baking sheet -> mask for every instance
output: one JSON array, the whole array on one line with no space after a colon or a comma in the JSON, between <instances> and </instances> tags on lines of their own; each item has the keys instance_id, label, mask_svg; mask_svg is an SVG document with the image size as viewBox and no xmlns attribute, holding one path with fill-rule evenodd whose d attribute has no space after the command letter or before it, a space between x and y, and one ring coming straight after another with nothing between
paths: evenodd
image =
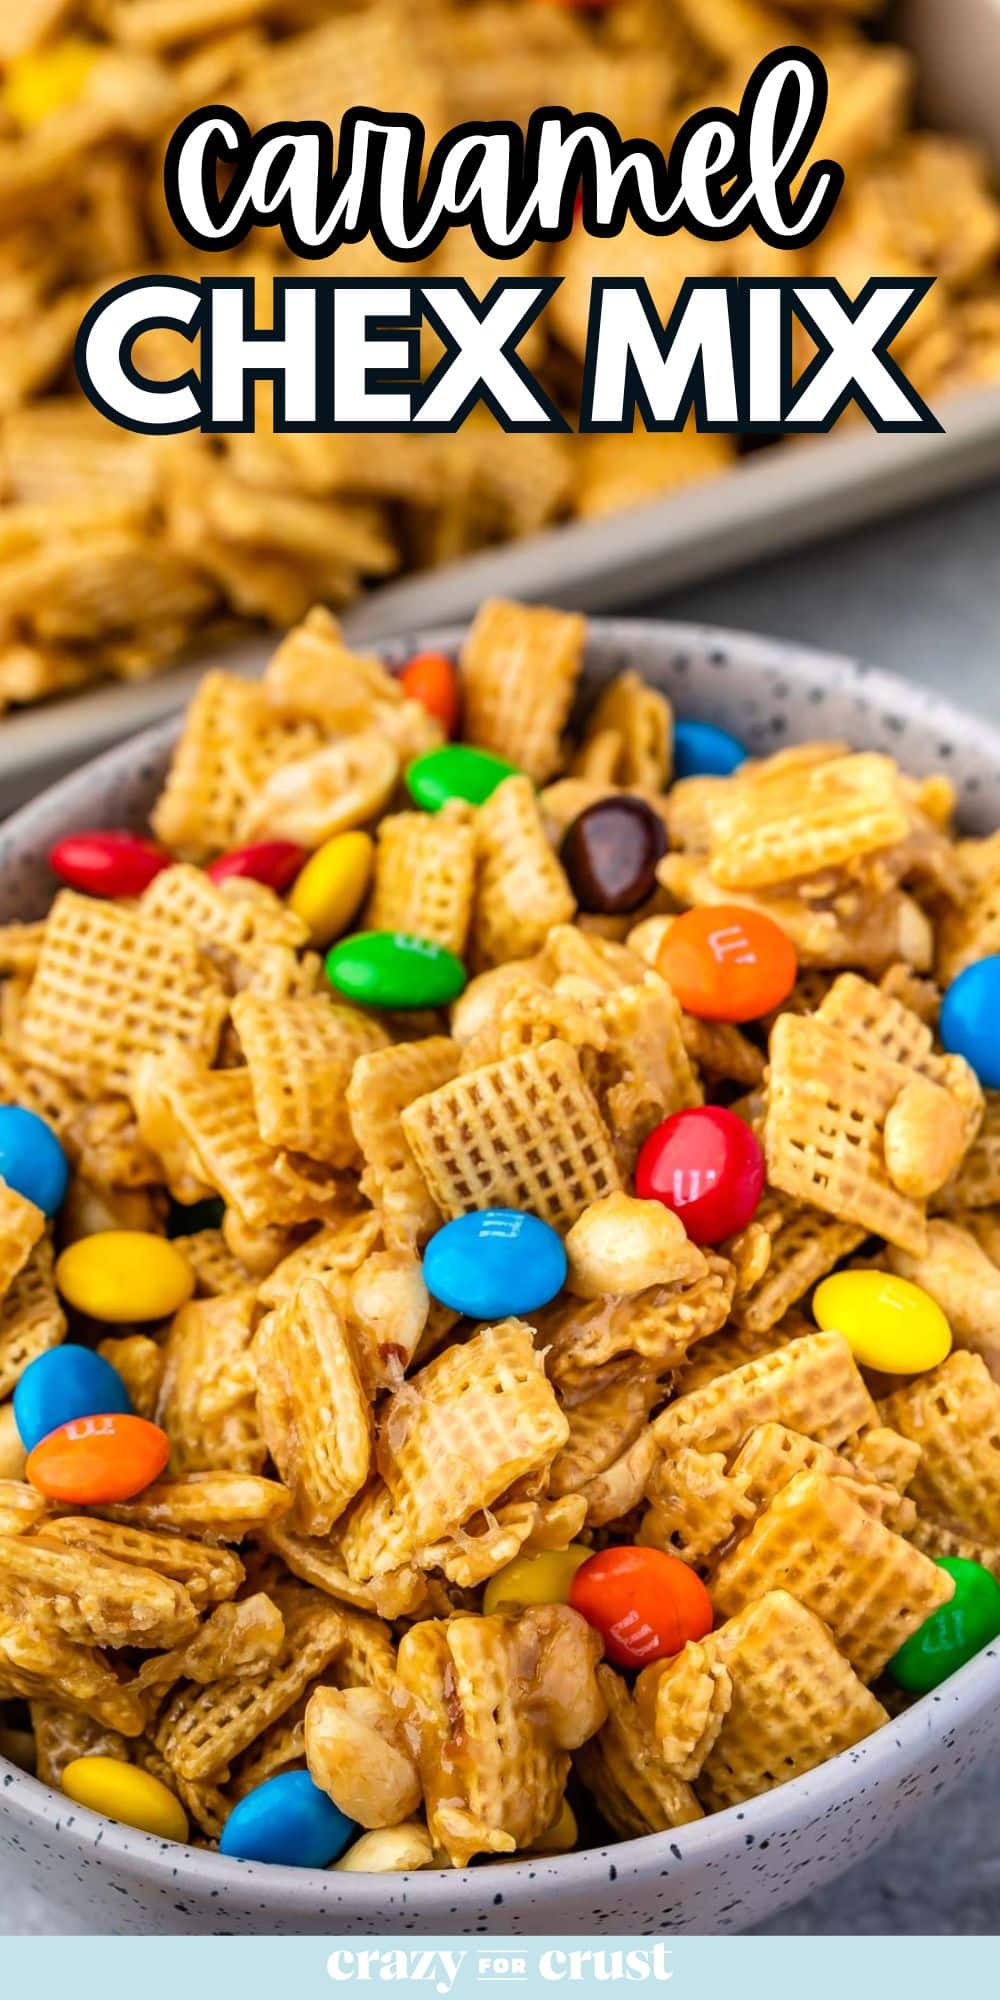
<instances>
[{"instance_id":1,"label":"baking sheet","mask_svg":"<svg viewBox=\"0 0 1000 2000\"><path fill-rule=\"evenodd\" d=\"M1000 391L999 387L965 393L938 412L946 428L942 435L877 435L863 425L834 436L752 455L721 477L599 521L574 523L374 590L345 615L344 626L355 644L395 636L415 627L468 617L487 594L507 594L587 610L613 610L824 537L1000 473ZM204 659L142 684L115 684L6 717L0 723L0 813L9 811L72 767L184 704L205 668ZM259 674L276 642L266 633L221 656L234 671Z\"/></svg>"}]
</instances>

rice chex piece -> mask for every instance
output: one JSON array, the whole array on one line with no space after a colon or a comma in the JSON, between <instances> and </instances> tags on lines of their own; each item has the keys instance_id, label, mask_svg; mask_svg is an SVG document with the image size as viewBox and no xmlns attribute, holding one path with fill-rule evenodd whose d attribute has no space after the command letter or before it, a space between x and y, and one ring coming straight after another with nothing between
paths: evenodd
<instances>
[{"instance_id":1,"label":"rice chex piece","mask_svg":"<svg viewBox=\"0 0 1000 2000\"><path fill-rule=\"evenodd\" d=\"M335 1167L345 1168L356 1163L358 1151L344 1096L358 1056L386 1046L388 1038L383 1028L358 1010L326 998L273 999L249 992L236 996L231 1013L246 1058L260 1135L269 1146L286 1148Z\"/></svg>"},{"instance_id":2,"label":"rice chex piece","mask_svg":"<svg viewBox=\"0 0 1000 2000\"><path fill-rule=\"evenodd\" d=\"M538 784L544 783L560 765L562 737L581 670L586 629L583 617L540 607L527 607L499 600L488 600L480 608L462 647L461 658L465 733L468 741L506 757Z\"/></svg>"},{"instance_id":3,"label":"rice chex piece","mask_svg":"<svg viewBox=\"0 0 1000 2000\"><path fill-rule=\"evenodd\" d=\"M380 1213L388 1248L407 1248L425 1242L443 1219L415 1159L401 1116L406 1106L449 1083L459 1068L460 1048L449 1037L437 1036L421 1041L399 1044L361 1057L355 1064L345 1096L352 1126L364 1163L360 1189Z\"/></svg>"},{"instance_id":4,"label":"rice chex piece","mask_svg":"<svg viewBox=\"0 0 1000 2000\"><path fill-rule=\"evenodd\" d=\"M188 709L182 735L173 756L164 788L151 815L152 830L164 845L192 860L203 860L236 844L244 814L273 771L286 762L303 755L317 744L318 730L311 722L283 717L260 687L218 669L204 676Z\"/></svg>"},{"instance_id":5,"label":"rice chex piece","mask_svg":"<svg viewBox=\"0 0 1000 2000\"><path fill-rule=\"evenodd\" d=\"M174 1475L211 1470L260 1474L268 1456L255 1410L255 1373L251 1349L255 1304L253 1288L246 1287L240 1291L212 1298L192 1300L175 1313L167 1339L156 1419L171 1439L170 1470Z\"/></svg>"},{"instance_id":6,"label":"rice chex piece","mask_svg":"<svg viewBox=\"0 0 1000 2000\"><path fill-rule=\"evenodd\" d=\"M899 1535L864 1510L848 1482L804 1469L779 1491L748 1532L719 1562L711 1582L713 1604L728 1617L775 1588L784 1588L825 1621L842 1652L865 1682L874 1679L903 1643L940 1606L953 1596L954 1581Z\"/></svg>"},{"instance_id":7,"label":"rice chex piece","mask_svg":"<svg viewBox=\"0 0 1000 2000\"><path fill-rule=\"evenodd\" d=\"M771 1257L764 1275L734 1302L734 1320L750 1332L766 1332L783 1320L786 1313L810 1288L863 1243L867 1232L862 1225L843 1221L793 1200L778 1191L767 1188L753 1219L767 1230L771 1238Z\"/></svg>"},{"instance_id":8,"label":"rice chex piece","mask_svg":"<svg viewBox=\"0 0 1000 2000\"><path fill-rule=\"evenodd\" d=\"M890 1177L886 1159L886 1120L911 1078L906 1068L820 1018L780 1015L771 1034L767 1107L763 1136L769 1183L791 1196L920 1255L926 1242L926 1203L902 1192Z\"/></svg>"},{"instance_id":9,"label":"rice chex piece","mask_svg":"<svg viewBox=\"0 0 1000 2000\"><path fill-rule=\"evenodd\" d=\"M25 1249L25 1257L4 1289L0 1275L0 1291L5 1292L0 1303L0 1398L11 1394L25 1368L43 1353L60 1344L66 1334L66 1321L53 1281L53 1250L51 1240L42 1234L45 1224L43 1213L0 1182L0 1227L5 1230L0 1253L0 1273L14 1266L38 1217L38 1228L34 1247ZM12 1229L3 1212L14 1207ZM17 1206L33 1213L20 1217Z\"/></svg>"},{"instance_id":10,"label":"rice chex piece","mask_svg":"<svg viewBox=\"0 0 1000 2000\"><path fill-rule=\"evenodd\" d=\"M557 1228L568 1229L588 1205L622 1186L609 1133L583 1077L576 1052L557 1040L540 1047L464 1074L411 1104L402 1113L402 1127L432 1199L447 1218L490 1207L508 1207L531 1211Z\"/></svg>"},{"instance_id":11,"label":"rice chex piece","mask_svg":"<svg viewBox=\"0 0 1000 2000\"><path fill-rule=\"evenodd\" d=\"M654 1434L666 1453L688 1444L704 1451L734 1452L752 1429L771 1420L836 1448L863 1425L877 1422L877 1412L845 1339L834 1331L803 1336L715 1378L670 1403L654 1422Z\"/></svg>"},{"instance_id":12,"label":"rice chex piece","mask_svg":"<svg viewBox=\"0 0 1000 2000\"><path fill-rule=\"evenodd\" d=\"M472 812L463 801L450 801L437 813L400 813L387 816L377 829L373 885L364 921L366 928L411 934L436 942L462 958L465 953L475 881L476 835Z\"/></svg>"},{"instance_id":13,"label":"rice chex piece","mask_svg":"<svg viewBox=\"0 0 1000 2000\"><path fill-rule=\"evenodd\" d=\"M1000 1389L980 1356L958 1348L939 1366L892 1393L880 1407L884 1421L920 1447L920 1457L908 1488L920 1515L980 1541L1000 1544Z\"/></svg>"},{"instance_id":14,"label":"rice chex piece","mask_svg":"<svg viewBox=\"0 0 1000 2000\"><path fill-rule=\"evenodd\" d=\"M574 1765L605 1819L623 1840L686 1824L704 1816L692 1787L666 1764L654 1735L624 1680L607 1665L597 1667L597 1680L609 1713L603 1727L575 1754Z\"/></svg>"},{"instance_id":15,"label":"rice chex piece","mask_svg":"<svg viewBox=\"0 0 1000 2000\"><path fill-rule=\"evenodd\" d=\"M508 777L479 809L477 821L478 868L473 935L475 961L481 969L530 956L542 948L553 926L571 921L577 907L566 874L547 839L534 788L526 776Z\"/></svg>"},{"instance_id":16,"label":"rice chex piece","mask_svg":"<svg viewBox=\"0 0 1000 2000\"><path fill-rule=\"evenodd\" d=\"M834 868L901 842L910 830L910 818L894 760L875 753L859 753L790 769L770 782L740 781L717 803L710 873L721 888L748 889L780 883Z\"/></svg>"},{"instance_id":17,"label":"rice chex piece","mask_svg":"<svg viewBox=\"0 0 1000 2000\"><path fill-rule=\"evenodd\" d=\"M367 1478L371 1459L373 1424L369 1400L362 1383L355 1340L339 1315L327 1288L313 1276L263 1320L255 1336L258 1414L270 1454L294 1500L289 1526L313 1537L326 1535Z\"/></svg>"},{"instance_id":18,"label":"rice chex piece","mask_svg":"<svg viewBox=\"0 0 1000 2000\"><path fill-rule=\"evenodd\" d=\"M176 1042L207 1062L213 1058L228 1005L217 973L189 934L173 926L149 920L118 904L62 890L53 903L36 974L28 994L21 1023L21 1053L27 1063L39 1063L95 1099L110 1092L127 1095L133 1070L139 1058Z\"/></svg>"}]
</instances>

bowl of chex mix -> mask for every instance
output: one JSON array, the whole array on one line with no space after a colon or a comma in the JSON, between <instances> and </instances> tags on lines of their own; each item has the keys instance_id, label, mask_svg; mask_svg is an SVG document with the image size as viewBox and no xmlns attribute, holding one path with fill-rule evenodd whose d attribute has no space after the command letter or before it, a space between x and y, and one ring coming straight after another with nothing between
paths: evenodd
<instances>
[{"instance_id":1,"label":"bowl of chex mix","mask_svg":"<svg viewBox=\"0 0 1000 2000\"><path fill-rule=\"evenodd\" d=\"M141 1933L387 1933L740 1931L832 1877L932 1803L1000 1738L1000 1103L985 1006L1000 956L1000 736L985 723L876 671L780 643L705 628L597 619L494 600L471 623L360 656L323 609L286 634L259 683L208 668L186 713L92 763L10 820L0 834L0 1852L47 1896L53 1929Z\"/></svg>"}]
</instances>

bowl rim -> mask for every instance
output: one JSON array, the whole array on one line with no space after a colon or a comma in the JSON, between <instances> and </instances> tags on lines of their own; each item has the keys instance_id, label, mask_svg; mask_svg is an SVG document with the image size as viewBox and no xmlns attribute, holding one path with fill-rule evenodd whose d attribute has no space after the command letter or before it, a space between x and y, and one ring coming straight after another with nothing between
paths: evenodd
<instances>
[{"instance_id":1,"label":"bowl rim","mask_svg":"<svg viewBox=\"0 0 1000 2000\"><path fill-rule=\"evenodd\" d=\"M161 1839L82 1808L0 1755L0 1811L94 1847L97 1835L100 1855L169 1883L177 1892L250 1888L289 1908L353 1901L359 1918L385 1913L387 1881L401 1890L409 1913L432 1917L437 1909L480 1911L502 1868L506 1902L514 1899L518 1885L544 1878L543 1894L586 1890L593 1885L595 1866L612 1861L619 1879L636 1881L709 1860L717 1849L779 1835L843 1802L848 1771L863 1783L888 1765L893 1777L907 1779L918 1763L920 1750L997 1701L1000 1641L987 1646L951 1678L852 1748L748 1801L675 1828L573 1853L451 1870L432 1869L389 1875L256 1863ZM696 654L723 647L732 663L743 667L778 669L791 685L812 680L932 726L936 734L1000 769L1000 728L923 686L837 653L727 627L671 619L588 616L587 634L605 645L649 655L661 649ZM0 849L21 848L59 805L72 806L76 792L130 773L136 761L168 750L180 727L179 711L80 766L11 815L0 830ZM370 648L394 663L421 649L454 650L468 628L468 620L375 641Z\"/></svg>"}]
</instances>

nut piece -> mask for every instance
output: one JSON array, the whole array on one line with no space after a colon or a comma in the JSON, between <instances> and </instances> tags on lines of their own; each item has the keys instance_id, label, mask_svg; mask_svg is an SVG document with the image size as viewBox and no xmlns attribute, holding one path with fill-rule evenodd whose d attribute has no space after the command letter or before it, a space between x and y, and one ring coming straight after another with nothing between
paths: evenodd
<instances>
[{"instance_id":1,"label":"nut piece","mask_svg":"<svg viewBox=\"0 0 1000 2000\"><path fill-rule=\"evenodd\" d=\"M967 1148L969 1137L964 1111L955 1096L924 1077L916 1076L904 1086L887 1113L884 1130L884 1152L887 1171L895 1186L903 1193L921 1201L940 1189L957 1169Z\"/></svg>"},{"instance_id":2,"label":"nut piece","mask_svg":"<svg viewBox=\"0 0 1000 2000\"><path fill-rule=\"evenodd\" d=\"M407 1745L404 1733L404 1712L395 1705L390 1695L371 1686L339 1690L321 1685L311 1696L305 1713L305 1743L308 1768L313 1779L348 1817L368 1828L394 1827L417 1811L422 1794L416 1762Z\"/></svg>"},{"instance_id":3,"label":"nut piece","mask_svg":"<svg viewBox=\"0 0 1000 2000\"><path fill-rule=\"evenodd\" d=\"M705 1256L688 1240L681 1219L657 1201L643 1201L617 1191L591 1204L568 1231L565 1244L569 1265L566 1290L583 1299L634 1294L653 1286L670 1283L690 1284L706 1273Z\"/></svg>"},{"instance_id":4,"label":"nut piece","mask_svg":"<svg viewBox=\"0 0 1000 2000\"><path fill-rule=\"evenodd\" d=\"M430 1866L434 1859L433 1846L426 1826L421 1821L409 1820L397 1826L366 1832L350 1847L335 1865L335 1869L344 1872L407 1872Z\"/></svg>"}]
</instances>

